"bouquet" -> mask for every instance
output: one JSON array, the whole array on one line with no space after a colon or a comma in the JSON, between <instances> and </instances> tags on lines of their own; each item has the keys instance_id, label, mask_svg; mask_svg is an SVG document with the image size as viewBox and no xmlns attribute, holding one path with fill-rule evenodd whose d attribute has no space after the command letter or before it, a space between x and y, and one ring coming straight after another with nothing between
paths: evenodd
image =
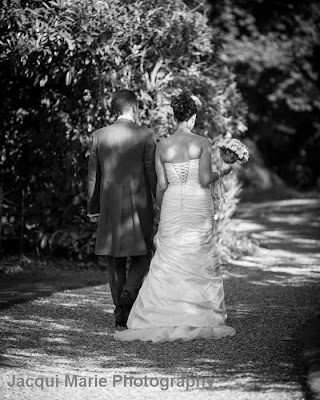
<instances>
[{"instance_id":1,"label":"bouquet","mask_svg":"<svg viewBox=\"0 0 320 400\"><path fill-rule=\"evenodd\" d=\"M242 164L248 161L249 157L249 152L247 147L237 139L226 138L222 140L217 143L217 147L219 148L221 159L227 164L233 164L238 161ZM215 220L217 220L223 204L225 202L224 193L223 182L223 178L221 178L213 185L211 185L211 193L213 200L215 212Z\"/></svg>"},{"instance_id":2,"label":"bouquet","mask_svg":"<svg viewBox=\"0 0 320 400\"><path fill-rule=\"evenodd\" d=\"M217 147L219 148L221 157L223 161L227 164L233 164L238 161L242 164L248 161L249 157L249 152L247 147L237 139L224 139L218 142Z\"/></svg>"}]
</instances>

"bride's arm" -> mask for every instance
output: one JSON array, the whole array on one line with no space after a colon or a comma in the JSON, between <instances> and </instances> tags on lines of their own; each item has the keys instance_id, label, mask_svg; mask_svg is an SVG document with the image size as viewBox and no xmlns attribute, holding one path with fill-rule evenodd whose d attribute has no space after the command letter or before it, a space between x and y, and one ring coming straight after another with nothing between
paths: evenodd
<instances>
[{"instance_id":1,"label":"bride's arm","mask_svg":"<svg viewBox=\"0 0 320 400\"><path fill-rule=\"evenodd\" d=\"M156 198L156 203L159 210L161 207L163 196L168 186L168 182L164 164L161 159L160 155L161 149L161 144L159 143L156 150L155 159L155 164L157 177Z\"/></svg>"},{"instance_id":2,"label":"bride's arm","mask_svg":"<svg viewBox=\"0 0 320 400\"><path fill-rule=\"evenodd\" d=\"M216 170L212 170L211 159L211 154L212 152L211 145L208 139L203 139L202 151L200 158L200 181L203 186L207 186L210 184L214 183L221 177L227 174L231 171L232 167L223 168Z\"/></svg>"}]
</instances>

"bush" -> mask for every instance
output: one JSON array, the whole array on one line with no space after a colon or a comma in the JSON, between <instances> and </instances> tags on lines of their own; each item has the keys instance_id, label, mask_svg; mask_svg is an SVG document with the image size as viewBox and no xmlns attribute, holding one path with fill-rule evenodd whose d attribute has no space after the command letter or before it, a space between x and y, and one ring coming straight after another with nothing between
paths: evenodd
<instances>
[{"instance_id":1,"label":"bush","mask_svg":"<svg viewBox=\"0 0 320 400\"><path fill-rule=\"evenodd\" d=\"M62 251L82 257L93 253L94 230L86 218L86 181L88 148L91 132L111 122L110 104L113 93L124 87L134 90L139 96L142 123L154 129L159 140L173 132L174 124L168 98L186 86L205 103L197 127L198 133L213 138L229 133L235 135L245 130L245 107L237 89L234 76L219 60L217 46L207 19L207 9L203 6L193 9L184 3L171 0L157 0L153 2L135 1L62 0L21 2L17 1L4 2L0 16L0 80L4 92L0 118L3 145L1 152L1 174L5 191L12 192L10 200L18 203L23 189L25 193L25 230L27 238L40 251Z\"/></svg>"}]
</instances>

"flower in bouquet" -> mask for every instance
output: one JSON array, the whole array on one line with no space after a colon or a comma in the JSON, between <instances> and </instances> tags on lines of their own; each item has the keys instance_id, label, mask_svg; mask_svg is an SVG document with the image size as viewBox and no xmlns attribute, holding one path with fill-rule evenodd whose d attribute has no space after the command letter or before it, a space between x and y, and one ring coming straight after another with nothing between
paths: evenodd
<instances>
[{"instance_id":1,"label":"flower in bouquet","mask_svg":"<svg viewBox=\"0 0 320 400\"><path fill-rule=\"evenodd\" d=\"M249 152L247 147L243 143L236 139L227 139L222 140L218 142L217 147L219 148L221 157L224 162L228 164L232 164L238 161L242 164L248 161L249 157Z\"/></svg>"}]
</instances>

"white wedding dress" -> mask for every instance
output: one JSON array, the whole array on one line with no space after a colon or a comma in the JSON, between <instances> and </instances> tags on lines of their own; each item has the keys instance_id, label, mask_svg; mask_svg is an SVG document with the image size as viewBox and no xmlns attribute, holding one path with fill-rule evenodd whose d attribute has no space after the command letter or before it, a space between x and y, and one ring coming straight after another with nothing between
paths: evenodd
<instances>
[{"instance_id":1,"label":"white wedding dress","mask_svg":"<svg viewBox=\"0 0 320 400\"><path fill-rule=\"evenodd\" d=\"M127 324L129 329L115 332L114 337L118 340L129 341L136 340L157 342L179 340L191 340L200 338L209 339L217 339L235 334L235 330L225 324L227 316L225 308L223 283L219 266L219 259L216 253L213 242L213 228L214 220L213 203L209 189L202 186L199 179L199 159L194 159L183 163L166 163L165 167L169 184L164 194L158 231L154 240L156 247L156 251L150 265L150 269L145 279L130 313Z\"/></svg>"}]
</instances>

